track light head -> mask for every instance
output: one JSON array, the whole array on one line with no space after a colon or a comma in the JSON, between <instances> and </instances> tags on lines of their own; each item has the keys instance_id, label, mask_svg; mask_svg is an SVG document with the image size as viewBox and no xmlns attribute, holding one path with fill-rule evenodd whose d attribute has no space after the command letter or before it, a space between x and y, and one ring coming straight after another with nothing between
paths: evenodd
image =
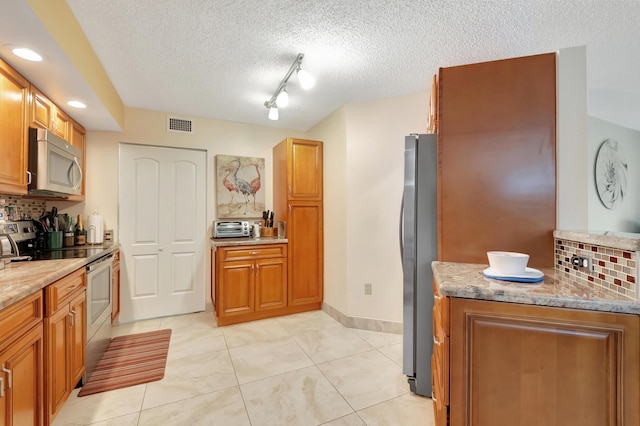
<instances>
[{"instance_id":1,"label":"track light head","mask_svg":"<svg viewBox=\"0 0 640 426\"><path fill-rule=\"evenodd\" d=\"M286 89L287 82L295 70L298 76L299 82L302 87L307 90L313 87L315 83L315 79L307 72L301 69L301 64L304 57L304 53L299 53L287 73L278 86L271 98L263 104L269 109L269 119L274 120L278 120L278 106L283 107L287 106L289 101L289 95Z\"/></svg>"}]
</instances>

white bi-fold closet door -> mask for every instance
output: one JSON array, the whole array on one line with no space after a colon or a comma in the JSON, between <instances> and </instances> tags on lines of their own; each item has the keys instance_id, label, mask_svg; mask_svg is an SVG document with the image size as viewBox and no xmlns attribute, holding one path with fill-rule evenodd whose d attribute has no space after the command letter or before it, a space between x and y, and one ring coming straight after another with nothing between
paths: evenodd
<instances>
[{"instance_id":1,"label":"white bi-fold closet door","mask_svg":"<svg viewBox=\"0 0 640 426\"><path fill-rule=\"evenodd\" d=\"M207 238L206 227L206 151L120 143L119 159L119 238L123 260L121 270L121 306L120 321L124 322L201 311L205 308L205 274Z\"/></svg>"}]
</instances>

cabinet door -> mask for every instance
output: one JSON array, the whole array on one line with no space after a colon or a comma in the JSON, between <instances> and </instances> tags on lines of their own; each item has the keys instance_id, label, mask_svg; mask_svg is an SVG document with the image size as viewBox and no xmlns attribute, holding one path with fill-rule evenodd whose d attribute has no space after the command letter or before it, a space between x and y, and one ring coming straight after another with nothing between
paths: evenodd
<instances>
[{"instance_id":1,"label":"cabinet door","mask_svg":"<svg viewBox=\"0 0 640 426\"><path fill-rule=\"evenodd\" d=\"M54 114L54 104L36 88L32 86L31 89L31 124L36 127L47 129L50 129Z\"/></svg>"},{"instance_id":2,"label":"cabinet door","mask_svg":"<svg viewBox=\"0 0 640 426\"><path fill-rule=\"evenodd\" d=\"M323 219L322 204L315 202L289 202L287 230L289 243L288 247L290 259L288 266L289 272L288 289L288 297L289 305L297 305L321 302L323 297L323 231L322 227Z\"/></svg>"},{"instance_id":3,"label":"cabinet door","mask_svg":"<svg viewBox=\"0 0 640 426\"><path fill-rule=\"evenodd\" d=\"M51 127L52 132L60 137L65 140L70 141L71 137L70 126L70 117L63 111L55 107Z\"/></svg>"},{"instance_id":4,"label":"cabinet door","mask_svg":"<svg viewBox=\"0 0 640 426\"><path fill-rule=\"evenodd\" d=\"M0 109L2 116L0 120L0 170L0 193L19 194L27 194L28 133L28 108L29 82L0 59Z\"/></svg>"},{"instance_id":5,"label":"cabinet door","mask_svg":"<svg viewBox=\"0 0 640 426\"><path fill-rule=\"evenodd\" d=\"M480 426L523 425L570 425L593 426L639 424L638 402L640 398L640 316L461 299L454 298L451 302L451 369L450 406L451 424Z\"/></svg>"},{"instance_id":6,"label":"cabinet door","mask_svg":"<svg viewBox=\"0 0 640 426\"><path fill-rule=\"evenodd\" d=\"M219 289L217 304L218 302L219 306L218 316L229 316L240 315L253 312L255 311L254 298L255 300L255 291L254 270L255 266L253 261L232 261L228 262L220 262L217 276Z\"/></svg>"},{"instance_id":7,"label":"cabinet door","mask_svg":"<svg viewBox=\"0 0 640 426\"><path fill-rule=\"evenodd\" d=\"M255 285L256 291L255 310L260 311L285 307L287 304L287 281L286 258L277 258L275 259L268 259L256 260L255 265Z\"/></svg>"},{"instance_id":8,"label":"cabinet door","mask_svg":"<svg viewBox=\"0 0 640 426\"><path fill-rule=\"evenodd\" d=\"M290 139L288 150L288 191L290 199L301 200L322 200L323 192L323 167L322 142L309 140L295 139Z\"/></svg>"},{"instance_id":9,"label":"cabinet door","mask_svg":"<svg viewBox=\"0 0 640 426\"><path fill-rule=\"evenodd\" d=\"M69 362L69 389L73 389L77 383L81 380L85 372L86 336L86 295L83 289L70 301L70 317L71 323L69 329L69 353L70 357Z\"/></svg>"},{"instance_id":10,"label":"cabinet door","mask_svg":"<svg viewBox=\"0 0 640 426\"><path fill-rule=\"evenodd\" d=\"M71 315L67 306L60 309L55 313L49 317L45 319L46 335L46 381L47 385L46 406L46 417L51 421L62 407L68 396L71 391L68 378L70 369L69 368L69 328L71 324Z\"/></svg>"},{"instance_id":11,"label":"cabinet door","mask_svg":"<svg viewBox=\"0 0 640 426\"><path fill-rule=\"evenodd\" d=\"M4 396L0 398L0 425L5 426L13 425L38 426L43 425L43 349L42 345L43 339L43 331L42 324L39 324L0 354L0 365L11 373L1 372L2 381L1 385L4 390Z\"/></svg>"}]
</instances>

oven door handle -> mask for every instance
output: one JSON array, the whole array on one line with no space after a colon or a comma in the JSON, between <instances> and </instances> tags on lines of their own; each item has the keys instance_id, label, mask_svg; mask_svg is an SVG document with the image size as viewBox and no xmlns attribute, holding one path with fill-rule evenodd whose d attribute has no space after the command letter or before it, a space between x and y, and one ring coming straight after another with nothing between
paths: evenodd
<instances>
[{"instance_id":1,"label":"oven door handle","mask_svg":"<svg viewBox=\"0 0 640 426\"><path fill-rule=\"evenodd\" d=\"M113 254L109 254L109 255L103 257L98 260L87 265L87 272L89 273L93 272L97 269L102 267L105 266L105 262L111 262L113 258Z\"/></svg>"}]
</instances>

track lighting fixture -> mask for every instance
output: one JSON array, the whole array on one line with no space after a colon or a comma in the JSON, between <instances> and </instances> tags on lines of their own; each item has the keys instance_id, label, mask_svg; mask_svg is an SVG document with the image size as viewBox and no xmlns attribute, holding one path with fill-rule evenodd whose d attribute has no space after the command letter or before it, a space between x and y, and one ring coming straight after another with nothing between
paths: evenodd
<instances>
[{"instance_id":1,"label":"track lighting fixture","mask_svg":"<svg viewBox=\"0 0 640 426\"><path fill-rule=\"evenodd\" d=\"M271 98L263 104L269 109L268 118L272 120L278 120L279 116L278 111L278 107L286 107L289 102L289 95L286 89L287 84L294 71L297 71L299 82L302 88L307 90L313 87L315 83L315 79L305 70L301 69L301 64L304 57L304 53L299 53L296 59L291 66L287 73L278 86Z\"/></svg>"}]
</instances>

